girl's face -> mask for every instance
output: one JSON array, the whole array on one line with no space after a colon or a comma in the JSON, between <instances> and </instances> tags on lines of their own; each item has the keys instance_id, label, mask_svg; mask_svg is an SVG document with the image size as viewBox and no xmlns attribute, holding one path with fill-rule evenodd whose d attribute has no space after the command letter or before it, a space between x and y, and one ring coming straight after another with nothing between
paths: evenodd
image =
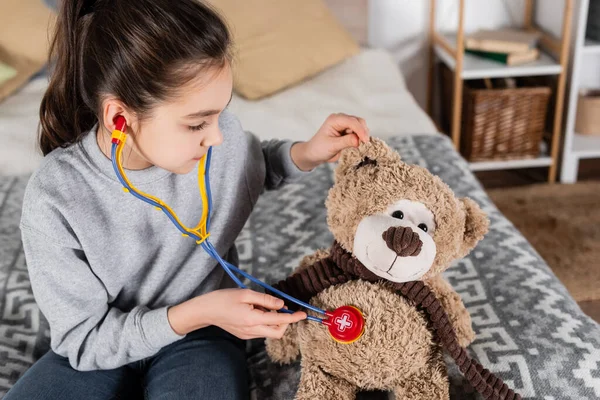
<instances>
[{"instance_id":1,"label":"girl's face","mask_svg":"<svg viewBox=\"0 0 600 400\"><path fill-rule=\"evenodd\" d=\"M191 81L181 89L175 100L154 107L149 117L142 120L138 127L133 127L137 134L130 136L132 148L141 162L146 161L150 165L155 165L174 173L183 174L187 173L194 169L200 158L206 154L210 146L217 146L222 143L223 137L218 124L219 116L229 103L232 95L232 75L230 67L227 63L224 67L211 69L204 72L201 77Z\"/></svg>"}]
</instances>

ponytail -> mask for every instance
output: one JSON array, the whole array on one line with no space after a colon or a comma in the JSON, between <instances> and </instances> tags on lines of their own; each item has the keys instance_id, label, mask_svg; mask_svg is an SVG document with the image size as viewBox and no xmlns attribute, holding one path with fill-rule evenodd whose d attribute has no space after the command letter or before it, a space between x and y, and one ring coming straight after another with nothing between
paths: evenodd
<instances>
[{"instance_id":1,"label":"ponytail","mask_svg":"<svg viewBox=\"0 0 600 400\"><path fill-rule=\"evenodd\" d=\"M44 156L59 147L66 147L79 141L101 118L102 98L109 96L119 99L133 112L141 118L159 101L166 99L205 68L223 66L230 58L230 36L226 25L215 11L199 0L60 0L59 14L50 49L50 64L53 68L48 88L41 102L39 146Z\"/></svg>"},{"instance_id":2,"label":"ponytail","mask_svg":"<svg viewBox=\"0 0 600 400\"><path fill-rule=\"evenodd\" d=\"M92 17L89 5L95 1L77 0L61 0L59 16L50 49L49 63L53 66L53 71L48 88L42 100L40 108L40 119L41 125L39 145L44 156L57 147L63 147L76 142L86 131L90 130L97 121L95 112L83 100L83 88L81 84L83 43Z\"/></svg>"}]
</instances>

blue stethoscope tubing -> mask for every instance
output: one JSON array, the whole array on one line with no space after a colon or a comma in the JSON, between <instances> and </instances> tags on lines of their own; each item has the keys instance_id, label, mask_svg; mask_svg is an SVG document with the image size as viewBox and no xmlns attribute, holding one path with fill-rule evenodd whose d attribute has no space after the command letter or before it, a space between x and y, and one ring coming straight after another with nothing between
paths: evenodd
<instances>
[{"instance_id":1,"label":"blue stethoscope tubing","mask_svg":"<svg viewBox=\"0 0 600 400\"><path fill-rule=\"evenodd\" d=\"M219 263L232 280L241 288L247 288L234 273L234 272L267 290L293 303L322 315L327 315L326 311L295 298L265 283L228 262L221 257L206 237L201 243L202 248ZM200 237L184 229L181 225L170 213L165 210L164 206L152 200L138 194L127 182L121 174L117 164L117 143L112 143L111 155L113 168L121 184L135 197L149 204L162 210L182 234L189 236L197 241L201 241ZM209 232L212 209L212 199L210 187L210 179L209 174L212 151L212 147L209 147L206 158L205 177L204 175L208 204L208 212L206 226L206 231ZM323 323L323 319L308 315L306 319L316 322ZM291 314L293 311L283 308L277 311Z\"/></svg>"}]
</instances>

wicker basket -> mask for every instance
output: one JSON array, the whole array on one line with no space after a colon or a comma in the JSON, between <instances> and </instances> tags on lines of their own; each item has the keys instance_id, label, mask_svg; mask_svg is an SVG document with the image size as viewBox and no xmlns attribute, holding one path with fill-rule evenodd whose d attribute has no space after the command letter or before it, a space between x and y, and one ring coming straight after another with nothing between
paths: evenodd
<instances>
[{"instance_id":1,"label":"wicker basket","mask_svg":"<svg viewBox=\"0 0 600 400\"><path fill-rule=\"evenodd\" d=\"M461 142L461 152L468 161L479 161L533 158L539 156L541 143L545 128L546 116L551 87L531 87L493 88L490 80L469 80L464 82ZM443 64L443 98L445 99L442 111L442 117L446 127L450 127L450 121L453 90L453 73Z\"/></svg>"}]
</instances>

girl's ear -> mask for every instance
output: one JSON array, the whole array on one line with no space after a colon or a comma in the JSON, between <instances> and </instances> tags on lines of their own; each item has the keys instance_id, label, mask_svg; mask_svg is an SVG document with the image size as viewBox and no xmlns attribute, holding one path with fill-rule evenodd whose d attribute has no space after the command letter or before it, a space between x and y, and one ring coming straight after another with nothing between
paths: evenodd
<instances>
[{"instance_id":1,"label":"girl's ear","mask_svg":"<svg viewBox=\"0 0 600 400\"><path fill-rule=\"evenodd\" d=\"M119 115L123 116L126 120L127 127L129 127L128 132L136 132L139 124L135 115L129 111L121 101L115 98L107 98L102 103L102 123L104 127L108 132L112 132L115 128L114 120Z\"/></svg>"}]
</instances>

